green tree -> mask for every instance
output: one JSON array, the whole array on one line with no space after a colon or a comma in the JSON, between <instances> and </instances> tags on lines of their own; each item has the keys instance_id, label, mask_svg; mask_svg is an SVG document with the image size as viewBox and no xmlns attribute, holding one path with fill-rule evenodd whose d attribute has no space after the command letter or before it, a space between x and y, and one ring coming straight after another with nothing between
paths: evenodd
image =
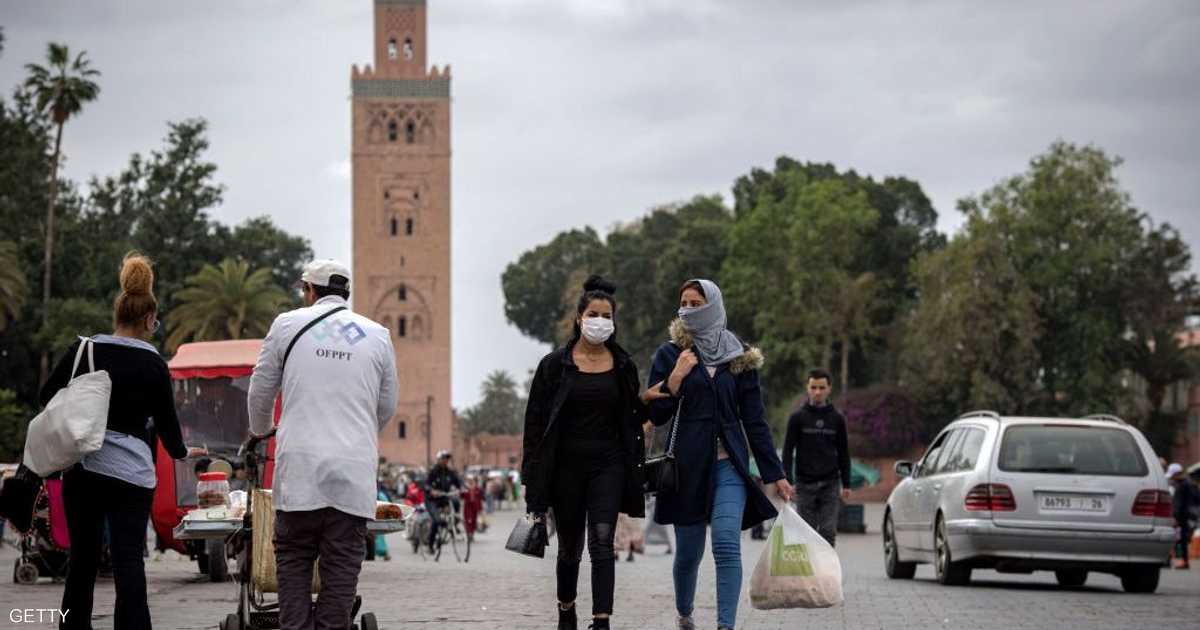
<instances>
[{"instance_id":1,"label":"green tree","mask_svg":"<svg viewBox=\"0 0 1200 630\"><path fill-rule=\"evenodd\" d=\"M1019 413L1035 408L1041 394L1038 381L1039 359L1036 343L1041 332L1037 310L1038 299L1011 260L991 226L976 216L944 249L926 253L914 263L915 284L921 300L907 318L902 348L895 349L902 356L900 385L917 399L928 422L929 435L961 412L971 409L992 409L1005 413Z\"/></svg>"},{"instance_id":2,"label":"green tree","mask_svg":"<svg viewBox=\"0 0 1200 630\"><path fill-rule=\"evenodd\" d=\"M510 374L502 370L490 372L481 386L481 401L474 406L467 409L459 416L460 430L469 439L473 439L482 434L505 435L516 435L522 433L525 401L518 391L516 383Z\"/></svg>"},{"instance_id":3,"label":"green tree","mask_svg":"<svg viewBox=\"0 0 1200 630\"><path fill-rule=\"evenodd\" d=\"M811 180L802 172L789 172L785 176L787 186L782 197L771 195L758 197L758 206L739 215L730 235L731 248L721 273L723 290L734 314L730 319L749 323L769 359L764 375L769 388L781 393L780 401L801 388L803 370L814 365L830 366L835 341L847 340L846 345L871 329L860 322L877 302L877 282L873 276L852 273L851 266L865 236L878 222L878 212L870 205L866 194L837 179Z\"/></svg>"},{"instance_id":4,"label":"green tree","mask_svg":"<svg viewBox=\"0 0 1200 630\"><path fill-rule=\"evenodd\" d=\"M96 334L111 332L114 327L112 305L108 302L84 298L52 298L50 305L50 315L46 323L39 330L36 336L36 341L39 347L45 348L54 355L58 355L67 350L79 336L90 336Z\"/></svg>"},{"instance_id":5,"label":"green tree","mask_svg":"<svg viewBox=\"0 0 1200 630\"><path fill-rule=\"evenodd\" d=\"M15 243L8 241L0 241L0 331L4 330L9 321L19 318L25 301L27 288L24 274L21 267Z\"/></svg>"},{"instance_id":6,"label":"green tree","mask_svg":"<svg viewBox=\"0 0 1200 630\"><path fill-rule=\"evenodd\" d=\"M43 325L48 319L53 264L55 219L55 205L58 182L57 176L61 153L61 141L66 121L80 112L84 104L93 100L99 95L100 87L94 80L100 73L91 66L82 51L72 59L68 47L64 44L49 43L47 54L47 66L27 63L26 68L29 74L25 84L36 95L38 111L49 112L52 121L57 126L48 182L48 196L46 218L44 229L44 265L42 289ZM48 351L43 351L41 359L41 373L40 379L43 383L48 376L49 356Z\"/></svg>"},{"instance_id":7,"label":"green tree","mask_svg":"<svg viewBox=\"0 0 1200 630\"><path fill-rule=\"evenodd\" d=\"M18 461L22 458L26 427L34 415L31 408L21 403L14 391L7 389L0 389L0 461L12 462Z\"/></svg>"},{"instance_id":8,"label":"green tree","mask_svg":"<svg viewBox=\"0 0 1200 630\"><path fill-rule=\"evenodd\" d=\"M500 278L505 298L505 314L508 320L524 334L538 341L549 344L557 343L557 326L567 309L560 298L567 279L578 270L593 268L600 259L602 245L596 232L589 227L582 230L571 230L558 235L548 243L522 254L517 261L508 265Z\"/></svg>"},{"instance_id":9,"label":"green tree","mask_svg":"<svg viewBox=\"0 0 1200 630\"><path fill-rule=\"evenodd\" d=\"M271 269L262 268L252 271L245 261L225 259L218 266L206 265L196 274L188 278L186 287L177 296L178 306L166 316L172 330L166 344L172 351L186 341L204 341L246 338L265 335L287 297L283 290L271 283Z\"/></svg>"},{"instance_id":10,"label":"green tree","mask_svg":"<svg viewBox=\"0 0 1200 630\"><path fill-rule=\"evenodd\" d=\"M303 237L291 235L277 227L270 217L262 216L249 219L231 229L217 225L215 237L222 250L248 263L252 269L265 268L270 269L273 283L281 287L291 287L300 277L304 265L314 257L309 240Z\"/></svg>"},{"instance_id":11,"label":"green tree","mask_svg":"<svg viewBox=\"0 0 1200 630\"><path fill-rule=\"evenodd\" d=\"M738 179L733 186L734 212L739 222L766 200L782 201L787 195L795 175L808 182L839 181L851 190L864 193L868 203L878 214L877 220L859 235L854 254L841 281L858 278L868 272L875 278L879 299L872 310L870 332L853 345L848 371L853 372L857 385L895 380L898 369L892 347L900 337L899 322L917 298L910 279L910 262L921 253L939 248L945 244L945 237L936 230L938 214L918 183L905 177L887 177L880 180L861 175L852 169L841 172L831 163L800 162L782 155L776 160L773 171L756 168ZM750 303L731 311L731 324L736 330L747 331L752 328L749 319L756 310L757 304ZM834 353L840 359L842 343L838 343ZM760 337L763 331L754 331Z\"/></svg>"},{"instance_id":12,"label":"green tree","mask_svg":"<svg viewBox=\"0 0 1200 630\"><path fill-rule=\"evenodd\" d=\"M1119 305L1127 294L1127 280L1133 274L1131 264L1143 235L1142 214L1132 207L1128 195L1119 188L1114 172L1121 162L1095 147L1056 142L1044 153L1032 159L1028 172L1009 178L980 196L961 200L958 207L973 221L986 221L1025 284L1038 298L1036 309L1041 331L1036 344L1041 363L1039 373L1046 394L1038 411L1058 415L1071 415L1116 409L1121 395L1114 378L1124 364L1126 320Z\"/></svg>"},{"instance_id":13,"label":"green tree","mask_svg":"<svg viewBox=\"0 0 1200 630\"><path fill-rule=\"evenodd\" d=\"M1125 415L1145 433L1159 453L1170 453L1179 429L1186 418L1186 410L1169 410L1163 405L1168 389L1172 384L1191 381L1200 371L1200 350L1180 345L1179 336L1184 331L1185 319L1200 306L1197 278L1190 273L1191 261L1190 248L1169 223L1153 227L1148 221L1146 233L1133 249L1133 257L1126 280L1126 294L1120 304L1128 327L1123 338L1126 348L1125 365L1144 382L1144 406L1135 397Z\"/></svg>"}]
</instances>

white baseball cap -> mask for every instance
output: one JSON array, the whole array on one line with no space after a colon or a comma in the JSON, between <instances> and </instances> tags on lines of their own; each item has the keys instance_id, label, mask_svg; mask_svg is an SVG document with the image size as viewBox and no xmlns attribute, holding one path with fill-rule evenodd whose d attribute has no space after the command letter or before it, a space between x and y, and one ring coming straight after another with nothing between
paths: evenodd
<instances>
[{"instance_id":1,"label":"white baseball cap","mask_svg":"<svg viewBox=\"0 0 1200 630\"><path fill-rule=\"evenodd\" d=\"M1181 464L1177 463L1171 463L1167 468L1165 472L1166 479L1172 479L1174 476L1183 472L1183 468Z\"/></svg>"},{"instance_id":2,"label":"white baseball cap","mask_svg":"<svg viewBox=\"0 0 1200 630\"><path fill-rule=\"evenodd\" d=\"M317 286L349 290L351 274L348 268L338 261L331 259L319 259L312 261L305 265L301 278L301 282L308 283Z\"/></svg>"}]
</instances>

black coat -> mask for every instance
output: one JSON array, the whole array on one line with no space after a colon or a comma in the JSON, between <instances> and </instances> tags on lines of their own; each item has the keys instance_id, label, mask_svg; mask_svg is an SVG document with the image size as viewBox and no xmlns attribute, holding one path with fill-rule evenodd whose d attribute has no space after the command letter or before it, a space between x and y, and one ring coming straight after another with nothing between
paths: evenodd
<instances>
[{"instance_id":1,"label":"black coat","mask_svg":"<svg viewBox=\"0 0 1200 630\"><path fill-rule=\"evenodd\" d=\"M554 477L559 436L557 419L579 370L572 357L574 341L549 353L540 361L530 389L525 417L523 445L522 481L525 486L527 509L533 513L545 512L553 500L551 481ZM640 384L637 368L630 356L614 342L606 344L614 358L614 369L618 372L622 401L620 423L620 438L625 461L625 484L619 511L633 517L644 517L644 470L645 449L642 424L649 419L646 408L639 398Z\"/></svg>"},{"instance_id":2,"label":"black coat","mask_svg":"<svg viewBox=\"0 0 1200 630\"><path fill-rule=\"evenodd\" d=\"M699 365L683 380L681 388L682 403L675 449L680 487L676 492L660 492L657 498L654 517L657 523L685 525L710 522L716 479L714 472L717 460L716 441L719 433L730 461L747 486L747 498L741 526L745 529L777 516L777 512L759 484L751 478L748 459L753 451L763 482L772 483L785 477L765 416L758 374L762 361L761 351L747 346L746 353L731 362L718 367L714 376L710 377L703 365ZM691 347L691 338L677 321L671 327L672 341L661 345L654 354L648 382L651 386L667 379L683 349ZM680 397L654 400L649 406L653 423L657 426L669 424L680 402Z\"/></svg>"}]
</instances>

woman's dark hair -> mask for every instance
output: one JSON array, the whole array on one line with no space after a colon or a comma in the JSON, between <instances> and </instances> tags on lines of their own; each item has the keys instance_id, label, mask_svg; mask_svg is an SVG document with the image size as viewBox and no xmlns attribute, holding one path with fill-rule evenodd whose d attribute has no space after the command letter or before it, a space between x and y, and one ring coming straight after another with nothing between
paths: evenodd
<instances>
[{"instance_id":1,"label":"woman's dark hair","mask_svg":"<svg viewBox=\"0 0 1200 630\"><path fill-rule=\"evenodd\" d=\"M682 297L682 294L689 289L695 290L696 291L707 300L707 297L700 282L696 280L688 280L679 288L679 297Z\"/></svg>"},{"instance_id":2,"label":"woman's dark hair","mask_svg":"<svg viewBox=\"0 0 1200 630\"><path fill-rule=\"evenodd\" d=\"M586 311L589 304L595 300L607 300L612 307L614 318L618 307L614 295L616 291L616 285L604 279L600 276L593 274L584 282L583 291L577 305L577 316L581 315ZM581 336L581 328L577 318L573 326L573 333L572 342L577 341ZM610 342L616 339L616 333L615 328L613 334L610 338Z\"/></svg>"}]
</instances>

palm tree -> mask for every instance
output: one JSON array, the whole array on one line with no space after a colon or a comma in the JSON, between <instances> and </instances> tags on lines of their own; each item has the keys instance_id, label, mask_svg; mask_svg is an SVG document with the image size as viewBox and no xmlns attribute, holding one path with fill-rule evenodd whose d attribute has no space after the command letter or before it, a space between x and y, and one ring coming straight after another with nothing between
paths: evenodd
<instances>
[{"instance_id":1,"label":"palm tree","mask_svg":"<svg viewBox=\"0 0 1200 630\"><path fill-rule=\"evenodd\" d=\"M24 275L19 264L16 245L10 241L2 241L0 245L0 331L4 330L8 322L18 318L25 301L27 287Z\"/></svg>"},{"instance_id":2,"label":"palm tree","mask_svg":"<svg viewBox=\"0 0 1200 630\"><path fill-rule=\"evenodd\" d=\"M167 317L167 324L172 329L167 341L168 350L173 350L187 340L201 341L236 339L264 336L280 308L288 299L287 294L272 282L271 269L261 268L251 272L248 263L241 260L225 259L217 266L207 264L199 272L187 278L187 286L174 295L179 304Z\"/></svg>"},{"instance_id":3,"label":"palm tree","mask_svg":"<svg viewBox=\"0 0 1200 630\"><path fill-rule=\"evenodd\" d=\"M101 88L92 79L101 73L90 67L90 61L85 58L86 52L80 52L72 62L69 48L64 44L49 43L47 56L48 66L26 64L29 75L24 85L31 90L36 98L38 111L48 111L57 128L49 182L45 236L42 323L44 327L48 320L53 256L55 207L57 190L57 172L60 160L63 131L66 121L81 111L83 104L96 99ZM43 350L41 358L41 383L48 377L49 360L48 350Z\"/></svg>"}]
</instances>

